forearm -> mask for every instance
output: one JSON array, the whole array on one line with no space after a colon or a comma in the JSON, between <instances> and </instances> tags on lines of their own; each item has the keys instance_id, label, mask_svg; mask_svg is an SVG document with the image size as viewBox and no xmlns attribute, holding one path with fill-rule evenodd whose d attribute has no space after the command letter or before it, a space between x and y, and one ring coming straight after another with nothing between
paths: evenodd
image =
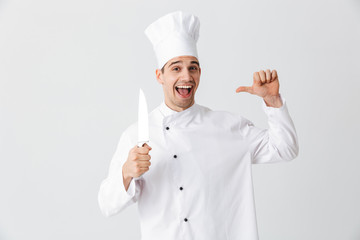
<instances>
[{"instance_id":1,"label":"forearm","mask_svg":"<svg viewBox=\"0 0 360 240\"><path fill-rule=\"evenodd\" d=\"M286 100L281 98L280 95L280 100L282 103L281 107L277 107L267 106L265 99L263 105L264 110L267 115L268 119L269 129L260 129L254 128L253 134L255 138L253 143L255 148L253 158L254 156L253 163L260 163L271 162L286 161L294 159L298 154L299 149L297 136L294 124L291 118L286 105ZM274 102L269 103L278 106L276 102L276 98L274 98Z\"/></svg>"},{"instance_id":2,"label":"forearm","mask_svg":"<svg viewBox=\"0 0 360 240\"><path fill-rule=\"evenodd\" d=\"M274 98L272 102L271 101L272 106L268 106L267 109L268 122L269 126L268 133L268 138L270 149L273 149L275 154L274 157L280 161L285 160L290 160L296 157L298 153L298 143L297 136L294 124L290 115L287 108L286 104L283 103L281 99ZM281 103L281 107L277 107L279 103L278 101L282 102Z\"/></svg>"},{"instance_id":3,"label":"forearm","mask_svg":"<svg viewBox=\"0 0 360 240\"><path fill-rule=\"evenodd\" d=\"M108 216L112 216L126 208L128 206L136 202L136 197L135 199L136 191L135 182L130 182L132 181L132 177L123 176L122 171L121 165L114 162L108 177L102 182L100 188L98 196L99 205L103 215Z\"/></svg>"}]
</instances>

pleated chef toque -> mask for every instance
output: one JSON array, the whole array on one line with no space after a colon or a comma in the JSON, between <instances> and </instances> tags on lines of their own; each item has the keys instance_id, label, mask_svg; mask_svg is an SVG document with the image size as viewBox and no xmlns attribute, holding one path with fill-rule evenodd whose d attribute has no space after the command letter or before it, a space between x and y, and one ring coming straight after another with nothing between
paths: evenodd
<instances>
[{"instance_id":1,"label":"pleated chef toque","mask_svg":"<svg viewBox=\"0 0 360 240\"><path fill-rule=\"evenodd\" d=\"M199 37L200 22L197 16L181 11L177 11L164 15L166 16L161 17L147 27L144 32L151 42L156 55L159 70L171 59L175 57L189 55L198 58L196 43Z\"/></svg>"}]
</instances>

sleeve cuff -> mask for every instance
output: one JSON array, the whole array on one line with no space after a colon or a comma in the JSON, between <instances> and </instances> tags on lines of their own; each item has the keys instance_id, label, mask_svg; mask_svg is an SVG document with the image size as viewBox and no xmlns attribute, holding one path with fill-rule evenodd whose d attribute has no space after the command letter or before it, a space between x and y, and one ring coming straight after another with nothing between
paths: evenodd
<instances>
[{"instance_id":1,"label":"sleeve cuff","mask_svg":"<svg viewBox=\"0 0 360 240\"><path fill-rule=\"evenodd\" d=\"M136 183L134 178L131 179L127 192L123 182L123 176L122 174L124 173L119 174L121 175L122 191L125 192L126 196L129 198L131 198L135 196L136 190Z\"/></svg>"},{"instance_id":2,"label":"sleeve cuff","mask_svg":"<svg viewBox=\"0 0 360 240\"><path fill-rule=\"evenodd\" d=\"M136 184L134 179L133 178L130 182L130 184L127 191L126 190L126 194L130 197L131 197L135 196L135 184Z\"/></svg>"}]
</instances>

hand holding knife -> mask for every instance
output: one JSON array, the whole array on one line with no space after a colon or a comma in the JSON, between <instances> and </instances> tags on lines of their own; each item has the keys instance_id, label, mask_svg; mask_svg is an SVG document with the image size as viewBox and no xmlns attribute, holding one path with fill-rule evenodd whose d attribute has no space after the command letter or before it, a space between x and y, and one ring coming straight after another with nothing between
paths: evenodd
<instances>
[{"instance_id":1,"label":"hand holding knife","mask_svg":"<svg viewBox=\"0 0 360 240\"><path fill-rule=\"evenodd\" d=\"M138 143L131 149L130 149L127 161L123 165L122 170L124 185L127 191L132 178L136 179L140 179L144 173L148 171L151 164L150 160L151 156L150 157L149 152L152 148L146 143L149 143L149 131L148 116L147 105L145 97L143 92L140 88L139 100L138 123Z\"/></svg>"}]
</instances>

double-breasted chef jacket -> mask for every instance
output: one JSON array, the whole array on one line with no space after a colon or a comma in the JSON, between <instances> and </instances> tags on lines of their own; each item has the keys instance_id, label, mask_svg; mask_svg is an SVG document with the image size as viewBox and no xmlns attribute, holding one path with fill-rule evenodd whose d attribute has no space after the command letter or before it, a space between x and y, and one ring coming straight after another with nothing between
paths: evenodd
<instances>
[{"instance_id":1,"label":"double-breasted chef jacket","mask_svg":"<svg viewBox=\"0 0 360 240\"><path fill-rule=\"evenodd\" d=\"M163 102L149 113L149 125L151 165L149 170L139 178L132 178L127 192L123 184L122 167L128 156L129 150L137 144L137 122L133 123L122 133L115 153L111 161L108 176L101 184L98 199L101 211L106 216L112 216L120 212L132 204L137 203L140 220L141 240L258 240L258 235L251 168L252 164L281 162L293 160L298 154L298 143L296 131L288 110L285 98L280 95L283 104L280 108L268 107L262 99L262 106L268 119L269 129L258 129L251 121L239 115L225 111L214 111L207 107L195 103L185 110L178 112L171 109Z\"/></svg>"}]
</instances>

